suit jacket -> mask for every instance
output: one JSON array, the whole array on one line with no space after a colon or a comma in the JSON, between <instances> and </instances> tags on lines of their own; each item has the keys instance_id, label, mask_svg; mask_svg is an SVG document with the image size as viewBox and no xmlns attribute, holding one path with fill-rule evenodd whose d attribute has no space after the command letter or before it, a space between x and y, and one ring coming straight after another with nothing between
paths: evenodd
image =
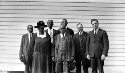
<instances>
[{"instance_id":1,"label":"suit jacket","mask_svg":"<svg viewBox=\"0 0 125 73\"><path fill-rule=\"evenodd\" d=\"M20 48L19 55L20 59L21 58L23 54L23 59L26 61L22 61L27 63L29 59L31 60L32 59L33 49L34 48L33 45L30 45L30 42L33 42L33 39L29 40L31 41L29 42L28 32L27 34L25 34L22 36ZM32 38L33 38L37 35L33 33Z\"/></svg>"},{"instance_id":2,"label":"suit jacket","mask_svg":"<svg viewBox=\"0 0 125 73\"><path fill-rule=\"evenodd\" d=\"M75 59L79 59L77 60L82 59L86 57L86 44L88 33L83 31L83 32L80 36L79 33L77 33L73 36L74 40L75 52Z\"/></svg>"},{"instance_id":3,"label":"suit jacket","mask_svg":"<svg viewBox=\"0 0 125 73\"><path fill-rule=\"evenodd\" d=\"M59 31L54 29L53 30L53 37L55 37L58 33L59 35ZM48 33L48 28L47 30L44 31Z\"/></svg>"},{"instance_id":4,"label":"suit jacket","mask_svg":"<svg viewBox=\"0 0 125 73\"><path fill-rule=\"evenodd\" d=\"M74 35L74 31L71 29L67 27L66 32L66 34L69 34L73 36Z\"/></svg>"},{"instance_id":5,"label":"suit jacket","mask_svg":"<svg viewBox=\"0 0 125 73\"><path fill-rule=\"evenodd\" d=\"M71 29L67 27L66 30L66 34L69 34L73 36L74 35L74 31ZM59 28L58 31L60 30ZM59 33L60 33L60 32L59 31Z\"/></svg>"},{"instance_id":6,"label":"suit jacket","mask_svg":"<svg viewBox=\"0 0 125 73\"><path fill-rule=\"evenodd\" d=\"M89 56L92 57L95 55L97 57L101 57L102 55L102 54L106 56L107 56L109 48L109 43L108 36L105 30L103 30L99 28L99 29L95 37L94 36L94 30L90 31L87 38L86 49L86 50L87 55L91 55Z\"/></svg>"},{"instance_id":7,"label":"suit jacket","mask_svg":"<svg viewBox=\"0 0 125 73\"><path fill-rule=\"evenodd\" d=\"M75 57L75 51L74 47L73 38L71 35L67 34L65 34L66 42L66 61L72 61L71 57ZM53 52L52 56L56 58L55 59L56 62L57 58L59 47L60 37L61 39L61 37L59 33L55 38L54 45L56 47L53 48Z\"/></svg>"}]
</instances>

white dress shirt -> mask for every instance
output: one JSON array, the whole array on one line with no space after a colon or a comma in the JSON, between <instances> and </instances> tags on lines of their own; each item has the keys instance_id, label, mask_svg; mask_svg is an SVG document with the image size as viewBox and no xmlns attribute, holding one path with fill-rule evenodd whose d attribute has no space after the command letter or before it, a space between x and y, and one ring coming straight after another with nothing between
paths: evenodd
<instances>
[{"instance_id":1,"label":"white dress shirt","mask_svg":"<svg viewBox=\"0 0 125 73\"><path fill-rule=\"evenodd\" d=\"M94 34L97 34L99 29L98 27L96 30L94 28Z\"/></svg>"},{"instance_id":2,"label":"white dress shirt","mask_svg":"<svg viewBox=\"0 0 125 73\"><path fill-rule=\"evenodd\" d=\"M29 43L30 41L30 34L32 38L33 34L34 33L28 33Z\"/></svg>"},{"instance_id":3,"label":"white dress shirt","mask_svg":"<svg viewBox=\"0 0 125 73\"><path fill-rule=\"evenodd\" d=\"M64 35L61 33L60 34L61 38L64 37L65 37L65 32Z\"/></svg>"}]
</instances>

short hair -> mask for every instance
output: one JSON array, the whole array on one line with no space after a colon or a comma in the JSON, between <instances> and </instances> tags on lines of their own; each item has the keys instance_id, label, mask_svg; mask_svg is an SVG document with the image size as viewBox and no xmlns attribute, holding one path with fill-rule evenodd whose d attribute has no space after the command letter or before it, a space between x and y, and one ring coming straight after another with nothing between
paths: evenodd
<instances>
[{"instance_id":1,"label":"short hair","mask_svg":"<svg viewBox=\"0 0 125 73\"><path fill-rule=\"evenodd\" d=\"M80 23L78 23L77 26L80 25L84 26Z\"/></svg>"},{"instance_id":2,"label":"short hair","mask_svg":"<svg viewBox=\"0 0 125 73\"><path fill-rule=\"evenodd\" d=\"M96 19L91 19L91 23L92 25L92 21L97 21L98 24L98 20Z\"/></svg>"},{"instance_id":3,"label":"short hair","mask_svg":"<svg viewBox=\"0 0 125 73\"><path fill-rule=\"evenodd\" d=\"M30 26L34 27L32 25L28 25L27 28L28 30L29 26Z\"/></svg>"},{"instance_id":4,"label":"short hair","mask_svg":"<svg viewBox=\"0 0 125 73\"><path fill-rule=\"evenodd\" d=\"M65 20L67 21L67 19L62 19Z\"/></svg>"},{"instance_id":5,"label":"short hair","mask_svg":"<svg viewBox=\"0 0 125 73\"><path fill-rule=\"evenodd\" d=\"M46 22L50 21L53 22L53 20L49 20Z\"/></svg>"},{"instance_id":6,"label":"short hair","mask_svg":"<svg viewBox=\"0 0 125 73\"><path fill-rule=\"evenodd\" d=\"M54 20L49 20L48 19L47 24L49 21L52 22L52 23L54 26L53 21Z\"/></svg>"}]
</instances>

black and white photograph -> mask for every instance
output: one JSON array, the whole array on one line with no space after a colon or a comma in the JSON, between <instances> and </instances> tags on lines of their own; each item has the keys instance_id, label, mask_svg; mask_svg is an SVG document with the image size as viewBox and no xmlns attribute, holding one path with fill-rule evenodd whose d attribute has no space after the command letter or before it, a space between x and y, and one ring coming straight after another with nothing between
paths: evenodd
<instances>
[{"instance_id":1,"label":"black and white photograph","mask_svg":"<svg viewBox=\"0 0 125 73\"><path fill-rule=\"evenodd\" d=\"M125 0L0 0L0 73L125 73Z\"/></svg>"}]
</instances>

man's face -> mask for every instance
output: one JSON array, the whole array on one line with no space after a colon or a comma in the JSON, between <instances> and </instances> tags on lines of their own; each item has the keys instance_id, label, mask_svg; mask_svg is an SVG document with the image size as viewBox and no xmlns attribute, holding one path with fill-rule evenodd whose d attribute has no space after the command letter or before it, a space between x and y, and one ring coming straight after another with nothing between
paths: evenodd
<instances>
[{"instance_id":1,"label":"man's face","mask_svg":"<svg viewBox=\"0 0 125 73\"><path fill-rule=\"evenodd\" d=\"M77 27L78 32L82 32L83 31L83 27L82 24L79 24Z\"/></svg>"},{"instance_id":2,"label":"man's face","mask_svg":"<svg viewBox=\"0 0 125 73\"><path fill-rule=\"evenodd\" d=\"M67 28L66 27L68 23L67 22L67 20L62 20L61 24L63 28Z\"/></svg>"},{"instance_id":3,"label":"man's face","mask_svg":"<svg viewBox=\"0 0 125 73\"><path fill-rule=\"evenodd\" d=\"M29 25L31 26L28 26L28 29L27 29L29 33L33 33L33 26Z\"/></svg>"},{"instance_id":4,"label":"man's face","mask_svg":"<svg viewBox=\"0 0 125 73\"><path fill-rule=\"evenodd\" d=\"M49 20L48 20L47 24L48 28L50 28L51 29L53 25L53 21Z\"/></svg>"},{"instance_id":5,"label":"man's face","mask_svg":"<svg viewBox=\"0 0 125 73\"><path fill-rule=\"evenodd\" d=\"M92 21L92 27L95 29L97 29L99 24L97 21Z\"/></svg>"}]
</instances>

